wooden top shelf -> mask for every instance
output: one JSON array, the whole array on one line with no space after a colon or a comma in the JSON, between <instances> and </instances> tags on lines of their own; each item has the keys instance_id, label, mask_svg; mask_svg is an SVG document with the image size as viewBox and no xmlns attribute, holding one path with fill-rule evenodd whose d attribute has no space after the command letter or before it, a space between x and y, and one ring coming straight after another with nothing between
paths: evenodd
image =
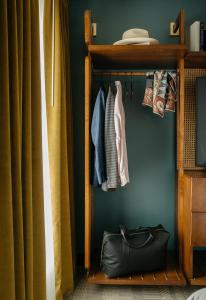
<instances>
[{"instance_id":1,"label":"wooden top shelf","mask_svg":"<svg viewBox=\"0 0 206 300\"><path fill-rule=\"evenodd\" d=\"M206 68L206 51L202 52L188 52L186 55L185 60L185 64L187 68Z\"/></svg>"},{"instance_id":2,"label":"wooden top shelf","mask_svg":"<svg viewBox=\"0 0 206 300\"><path fill-rule=\"evenodd\" d=\"M94 69L138 69L167 68L177 68L178 59L184 57L188 49L183 45L88 45L88 50L92 58L93 64Z\"/></svg>"}]
</instances>

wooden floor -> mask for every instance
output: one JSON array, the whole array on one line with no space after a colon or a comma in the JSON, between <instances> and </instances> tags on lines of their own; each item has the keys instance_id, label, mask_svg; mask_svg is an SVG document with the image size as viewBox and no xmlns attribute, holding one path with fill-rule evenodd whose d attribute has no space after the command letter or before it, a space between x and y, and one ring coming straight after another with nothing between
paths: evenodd
<instances>
[{"instance_id":1,"label":"wooden floor","mask_svg":"<svg viewBox=\"0 0 206 300\"><path fill-rule=\"evenodd\" d=\"M88 283L94 284L117 285L151 285L184 286L186 285L186 281L184 276L182 272L177 268L176 262L173 255L169 254L171 255L168 255L168 262L166 270L155 272L150 273L138 274L131 276L115 278L107 278L103 272L94 267L92 271L90 273L87 278Z\"/></svg>"},{"instance_id":2,"label":"wooden floor","mask_svg":"<svg viewBox=\"0 0 206 300\"><path fill-rule=\"evenodd\" d=\"M194 251L194 278L190 279L189 281L191 285L193 285L206 286L206 251Z\"/></svg>"}]
</instances>

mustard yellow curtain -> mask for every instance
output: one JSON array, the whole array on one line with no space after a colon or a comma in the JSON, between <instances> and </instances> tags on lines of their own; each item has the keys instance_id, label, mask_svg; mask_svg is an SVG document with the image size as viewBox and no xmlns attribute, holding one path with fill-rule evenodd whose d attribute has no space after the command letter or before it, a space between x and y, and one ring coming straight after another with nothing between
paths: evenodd
<instances>
[{"instance_id":1,"label":"mustard yellow curtain","mask_svg":"<svg viewBox=\"0 0 206 300\"><path fill-rule=\"evenodd\" d=\"M74 253L74 241L73 228L74 220L73 197L73 182L72 149L72 125L70 71L69 59L68 22L68 0L46 0L44 10L44 37L46 93L48 132L49 158L50 165L51 185L53 224L56 286L56 300L63 299L63 295L67 292L73 289Z\"/></svg>"},{"instance_id":2,"label":"mustard yellow curtain","mask_svg":"<svg viewBox=\"0 0 206 300\"><path fill-rule=\"evenodd\" d=\"M46 300L44 223L42 164L41 135L41 108L40 85L39 44L39 20L38 1L26 0L0 0L0 7L0 300Z\"/></svg>"}]
</instances>

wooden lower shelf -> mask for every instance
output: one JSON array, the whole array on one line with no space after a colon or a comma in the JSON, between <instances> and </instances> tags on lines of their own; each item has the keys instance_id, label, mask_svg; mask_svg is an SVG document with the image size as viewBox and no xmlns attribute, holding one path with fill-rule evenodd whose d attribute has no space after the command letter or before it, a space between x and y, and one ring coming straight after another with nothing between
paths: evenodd
<instances>
[{"instance_id":1,"label":"wooden lower shelf","mask_svg":"<svg viewBox=\"0 0 206 300\"><path fill-rule=\"evenodd\" d=\"M186 280L181 270L177 266L174 256L170 254L168 258L167 268L165 270L156 272L140 274L132 275L134 276L129 276L114 278L107 278L103 272L94 267L90 272L87 278L88 283L94 284L105 285L155 285L178 286L186 286Z\"/></svg>"},{"instance_id":2,"label":"wooden lower shelf","mask_svg":"<svg viewBox=\"0 0 206 300\"><path fill-rule=\"evenodd\" d=\"M206 251L194 251L194 257L193 255L194 265L194 277L191 279L189 279L189 282L191 285L206 286Z\"/></svg>"}]
</instances>

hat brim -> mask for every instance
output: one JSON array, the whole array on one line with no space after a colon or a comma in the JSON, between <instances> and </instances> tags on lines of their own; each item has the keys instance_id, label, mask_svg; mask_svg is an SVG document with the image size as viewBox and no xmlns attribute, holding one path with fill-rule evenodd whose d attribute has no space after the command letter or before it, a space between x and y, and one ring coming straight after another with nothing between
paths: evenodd
<instances>
[{"instance_id":1,"label":"hat brim","mask_svg":"<svg viewBox=\"0 0 206 300\"><path fill-rule=\"evenodd\" d=\"M155 39L151 38L146 38L138 37L140 38L136 37L138 38L133 38L123 39L115 42L113 45L124 45L133 44L137 45L144 44L159 44L159 41Z\"/></svg>"}]
</instances>

